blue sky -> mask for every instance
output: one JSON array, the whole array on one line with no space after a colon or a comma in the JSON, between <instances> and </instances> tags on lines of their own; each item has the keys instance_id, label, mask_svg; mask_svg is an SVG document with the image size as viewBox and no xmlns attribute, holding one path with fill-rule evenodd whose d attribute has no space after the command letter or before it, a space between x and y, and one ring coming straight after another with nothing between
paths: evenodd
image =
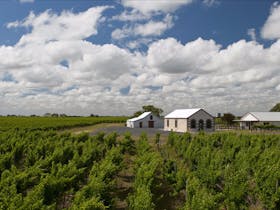
<instances>
[{"instance_id":1,"label":"blue sky","mask_svg":"<svg viewBox=\"0 0 280 210\"><path fill-rule=\"evenodd\" d=\"M276 1L272 0L260 0L244 1L238 0L236 1L227 0L223 1L216 1L217 3L209 7L201 1L196 1L190 5L184 5L173 14L178 16L173 28L162 35L161 38L171 37L175 37L184 43L195 39L199 37L206 39L213 39L217 42L225 46L241 39L249 40L250 38L247 33L248 28L254 28L258 31L261 29L269 14L271 5ZM55 12L59 13L64 10L70 10L76 13L86 10L91 7L105 5L112 5L115 9L110 9L103 13L109 17L119 14L125 10L121 3L117 1L72 0L62 1L48 0L46 1L38 0L31 3L24 3L14 0L6 0L0 2L1 6L0 10L1 16L0 24L1 26L1 44L15 44L26 30L22 29L11 30L4 27L8 22L12 22L16 20L23 20L32 10L36 14L42 13L46 10L50 9ZM99 35L89 40L99 44L109 43L112 42L110 34L114 28L124 24L114 20L113 27L108 27L100 28ZM259 41L265 44L270 44L264 40L260 39Z\"/></svg>"},{"instance_id":2,"label":"blue sky","mask_svg":"<svg viewBox=\"0 0 280 210\"><path fill-rule=\"evenodd\" d=\"M0 54L2 58L0 62L0 114L43 114L47 112L55 112L80 115L87 115L91 113L107 115L129 115L145 104L153 104L163 108L166 113L175 108L185 108L202 107L214 114L218 112L231 112L239 115L249 111L266 111L279 101L280 79L280 9L279 1L261 0L244 1L214 0L135 1L129 0L110 1L72 0L63 1L49 0L5 0L0 2Z\"/></svg>"}]
</instances>

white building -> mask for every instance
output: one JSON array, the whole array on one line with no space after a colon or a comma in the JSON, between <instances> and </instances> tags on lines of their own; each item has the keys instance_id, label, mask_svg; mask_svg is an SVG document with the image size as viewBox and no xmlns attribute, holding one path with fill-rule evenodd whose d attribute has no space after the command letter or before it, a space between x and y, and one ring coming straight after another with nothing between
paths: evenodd
<instances>
[{"instance_id":1,"label":"white building","mask_svg":"<svg viewBox=\"0 0 280 210\"><path fill-rule=\"evenodd\" d=\"M241 129L252 129L254 125L269 125L280 126L280 112L250 112L248 113L247 113L239 120Z\"/></svg>"},{"instance_id":2,"label":"white building","mask_svg":"<svg viewBox=\"0 0 280 210\"><path fill-rule=\"evenodd\" d=\"M162 119L154 114L155 113L149 112L144 112L144 113L137 117L127 120L126 125L127 127L134 128L163 128L163 119Z\"/></svg>"},{"instance_id":3,"label":"white building","mask_svg":"<svg viewBox=\"0 0 280 210\"><path fill-rule=\"evenodd\" d=\"M201 108L197 108L195 109L177 109L165 116L164 121L164 130L168 131L185 132L189 132L202 130L207 131L214 131L215 127L214 126L214 117Z\"/></svg>"}]
</instances>

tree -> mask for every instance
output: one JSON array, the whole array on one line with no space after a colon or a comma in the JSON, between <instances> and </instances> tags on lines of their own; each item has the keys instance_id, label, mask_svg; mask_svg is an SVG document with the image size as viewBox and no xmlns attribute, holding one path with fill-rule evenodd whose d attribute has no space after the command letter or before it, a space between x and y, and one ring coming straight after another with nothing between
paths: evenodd
<instances>
[{"instance_id":1,"label":"tree","mask_svg":"<svg viewBox=\"0 0 280 210\"><path fill-rule=\"evenodd\" d=\"M137 117L141 115L144 111L138 111L134 113L133 116L133 117Z\"/></svg>"},{"instance_id":2,"label":"tree","mask_svg":"<svg viewBox=\"0 0 280 210\"><path fill-rule=\"evenodd\" d=\"M280 103L278 103L272 108L271 108L270 112L280 112Z\"/></svg>"},{"instance_id":3,"label":"tree","mask_svg":"<svg viewBox=\"0 0 280 210\"><path fill-rule=\"evenodd\" d=\"M163 111L161 108L158 108L152 105L146 105L148 106L143 106L142 109L146 112L148 112L149 111L154 113L155 115L160 116L161 113L162 115Z\"/></svg>"},{"instance_id":4,"label":"tree","mask_svg":"<svg viewBox=\"0 0 280 210\"><path fill-rule=\"evenodd\" d=\"M133 116L136 117L140 115L145 112L151 112L155 114L157 116L161 116L159 115L163 113L163 110L160 108L156 107L152 105L144 105L146 106L142 106L142 110L140 111L135 112Z\"/></svg>"},{"instance_id":5,"label":"tree","mask_svg":"<svg viewBox=\"0 0 280 210\"><path fill-rule=\"evenodd\" d=\"M222 116L222 121L224 121L227 125L231 125L235 123L232 121L236 118L235 117L233 114L229 113L224 113L223 118Z\"/></svg>"}]
</instances>

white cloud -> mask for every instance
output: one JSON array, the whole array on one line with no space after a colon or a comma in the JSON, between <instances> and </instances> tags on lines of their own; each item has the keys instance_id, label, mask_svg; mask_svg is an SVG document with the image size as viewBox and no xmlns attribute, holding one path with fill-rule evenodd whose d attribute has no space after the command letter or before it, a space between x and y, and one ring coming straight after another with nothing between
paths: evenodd
<instances>
[{"instance_id":1,"label":"white cloud","mask_svg":"<svg viewBox=\"0 0 280 210\"><path fill-rule=\"evenodd\" d=\"M177 108L203 107L212 113L230 111L238 115L248 111L261 111L268 110L277 102L280 88L280 39L267 48L254 41L240 40L224 47L212 40L207 40L200 38L186 43L182 43L174 38L163 39L155 41L146 34L136 33L136 25L127 32L140 37L141 41L133 40L129 44L131 48L137 48L141 43L145 43L149 46L147 52L131 52L111 44L97 45L83 39L91 34L97 34L97 24L102 17L100 8L95 10L92 8L79 14L65 12L58 15L48 11L38 15L30 14L26 19L12 23L9 27L16 27L21 26L32 27L32 31L22 37L30 36L29 41L15 46L0 46L0 57L5 58L0 60L0 114L14 113L19 114L42 114L46 112L55 112L80 115L93 113L107 115L128 115L140 108L144 104L153 104L162 108L167 112ZM85 26L78 24L78 20L82 21L85 13L94 18L91 26ZM54 31L56 35L50 39L43 35L35 37L39 31ZM62 22L72 29L73 34L66 35L66 29L57 25ZM121 93L122 88L129 88L129 93ZM67 61L67 67L61 65L61 61ZM72 19L76 24L67 23ZM82 32L76 32L82 27ZM50 17L49 23L45 21ZM67 38L61 37L63 33ZM168 15L164 15L167 20ZM149 31L147 27L144 31ZM155 34L151 32L147 34Z\"/></svg>"},{"instance_id":2,"label":"white cloud","mask_svg":"<svg viewBox=\"0 0 280 210\"><path fill-rule=\"evenodd\" d=\"M256 33L255 28L251 28L250 29L249 28L247 32L248 36L252 39L250 40L256 41Z\"/></svg>"},{"instance_id":3,"label":"white cloud","mask_svg":"<svg viewBox=\"0 0 280 210\"><path fill-rule=\"evenodd\" d=\"M20 3L31 3L35 2L35 0L19 0Z\"/></svg>"},{"instance_id":4,"label":"white cloud","mask_svg":"<svg viewBox=\"0 0 280 210\"><path fill-rule=\"evenodd\" d=\"M153 68L159 69L157 71L164 72L174 74L188 72L192 72L201 73L209 71L208 66L210 62L217 54L220 46L216 44L213 40L204 40L200 38L192 42L190 42L185 45L183 45L173 38L168 38L170 39L160 40L152 44L149 48L147 57L149 65Z\"/></svg>"},{"instance_id":5,"label":"white cloud","mask_svg":"<svg viewBox=\"0 0 280 210\"><path fill-rule=\"evenodd\" d=\"M184 5L190 4L193 1L191 0L171 0L173 1L167 0L154 1L146 0L139 1L131 0L121 0L122 4L126 7L128 7L136 9L145 14L152 12L163 12L167 13L169 12L173 12L180 7Z\"/></svg>"},{"instance_id":6,"label":"white cloud","mask_svg":"<svg viewBox=\"0 0 280 210\"><path fill-rule=\"evenodd\" d=\"M0 113L7 112L11 113L22 112L26 113L65 112L69 114L88 114L93 112L100 114L131 114L144 104L150 103L160 106L167 112L175 108L194 107L204 107L212 113L229 111L240 114L250 110L266 110L275 103L275 97L279 91L280 77L279 73L280 59L280 41L275 42L271 47L265 49L262 45L255 42L248 42L241 40L227 47L223 48L212 40L199 39L183 44L173 38L168 38L151 43L147 54L133 53L112 45L95 45L89 42L81 40L63 40L40 44L0 48L0 55L5 56L0 62L0 86L1 106ZM130 92L124 96L119 90L130 86ZM60 60L68 60L69 68L60 65ZM3 81L7 75L16 81ZM34 107L31 112L26 107Z\"/></svg>"},{"instance_id":7,"label":"white cloud","mask_svg":"<svg viewBox=\"0 0 280 210\"><path fill-rule=\"evenodd\" d=\"M133 28L130 28L126 25L121 29L118 28L113 31L112 30L111 36L113 39L118 40L123 39L129 36L133 35Z\"/></svg>"},{"instance_id":8,"label":"white cloud","mask_svg":"<svg viewBox=\"0 0 280 210\"><path fill-rule=\"evenodd\" d=\"M121 29L116 29L112 32L111 36L112 38L117 40L122 39L128 37L139 36L143 37L152 36L158 36L162 35L165 31L173 27L173 17L169 14L168 13L162 21L155 21L151 20L145 23L141 24L138 23L130 27L126 25Z\"/></svg>"},{"instance_id":9,"label":"white cloud","mask_svg":"<svg viewBox=\"0 0 280 210\"><path fill-rule=\"evenodd\" d=\"M144 24L140 24L135 27L134 29L134 33L135 35L148 36L159 36L163 34L166 30L171 28L173 27L173 23L172 16L167 14L163 21L150 21Z\"/></svg>"},{"instance_id":10,"label":"white cloud","mask_svg":"<svg viewBox=\"0 0 280 210\"><path fill-rule=\"evenodd\" d=\"M134 9L130 11L125 10L119 15L115 15L117 16L112 17L112 20L127 21L133 21L131 22L146 20L151 18L151 15L150 14L146 14L142 13L135 9Z\"/></svg>"},{"instance_id":11,"label":"white cloud","mask_svg":"<svg viewBox=\"0 0 280 210\"><path fill-rule=\"evenodd\" d=\"M267 39L279 39L280 37L280 5L276 2L275 2L272 7L270 13L270 15L266 21L261 31L261 34L262 38Z\"/></svg>"},{"instance_id":12,"label":"white cloud","mask_svg":"<svg viewBox=\"0 0 280 210\"><path fill-rule=\"evenodd\" d=\"M207 6L209 7L214 6L219 4L221 3L217 0L203 0L203 2L202 3Z\"/></svg>"},{"instance_id":13,"label":"white cloud","mask_svg":"<svg viewBox=\"0 0 280 210\"><path fill-rule=\"evenodd\" d=\"M29 33L22 36L18 44L23 45L28 43L41 42L46 42L54 40L77 40L86 38L93 35L97 34L98 21L101 17L103 11L109 7L105 6L101 7L96 7L88 9L87 11L76 14L70 11L64 11L59 15L55 14L50 9L36 16L32 11L29 16L22 21L17 21L6 24L8 28L17 27L31 27L32 31ZM82 23L88 23L86 24L80 24Z\"/></svg>"}]
</instances>

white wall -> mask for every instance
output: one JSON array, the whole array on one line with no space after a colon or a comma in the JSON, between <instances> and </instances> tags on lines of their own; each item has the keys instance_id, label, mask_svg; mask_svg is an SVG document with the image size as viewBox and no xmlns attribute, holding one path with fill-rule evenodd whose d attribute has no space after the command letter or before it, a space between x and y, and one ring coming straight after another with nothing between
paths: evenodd
<instances>
[{"instance_id":1,"label":"white wall","mask_svg":"<svg viewBox=\"0 0 280 210\"><path fill-rule=\"evenodd\" d=\"M169 131L182 132L186 132L187 130L187 119L166 119L164 121L164 130ZM177 128L175 125L175 121L177 120ZM169 121L169 126L167 126L167 121Z\"/></svg>"},{"instance_id":2,"label":"white wall","mask_svg":"<svg viewBox=\"0 0 280 210\"><path fill-rule=\"evenodd\" d=\"M128 119L127 123L127 127L136 128L140 128L140 122L142 122L142 128L148 128L149 126L149 121L154 121L154 128L163 128L163 119L159 117L158 117L152 113L148 115L144 118L136 121L130 122ZM149 118L152 116L152 119Z\"/></svg>"},{"instance_id":3,"label":"white wall","mask_svg":"<svg viewBox=\"0 0 280 210\"><path fill-rule=\"evenodd\" d=\"M164 121L164 130L169 131L182 132L193 131L197 131L199 130L198 123L199 125L199 120L202 119L204 123L203 123L204 125L203 130L208 131L214 131L215 128L214 119L212 116L203 110L200 110L187 119L169 119L165 118ZM191 126L191 120L194 119L196 120L196 128L192 129ZM207 128L206 126L206 122L208 119L211 120L211 124L212 126L211 128ZM175 120L177 120L177 127L175 127ZM169 121L169 126L167 126L167 121Z\"/></svg>"}]
</instances>

